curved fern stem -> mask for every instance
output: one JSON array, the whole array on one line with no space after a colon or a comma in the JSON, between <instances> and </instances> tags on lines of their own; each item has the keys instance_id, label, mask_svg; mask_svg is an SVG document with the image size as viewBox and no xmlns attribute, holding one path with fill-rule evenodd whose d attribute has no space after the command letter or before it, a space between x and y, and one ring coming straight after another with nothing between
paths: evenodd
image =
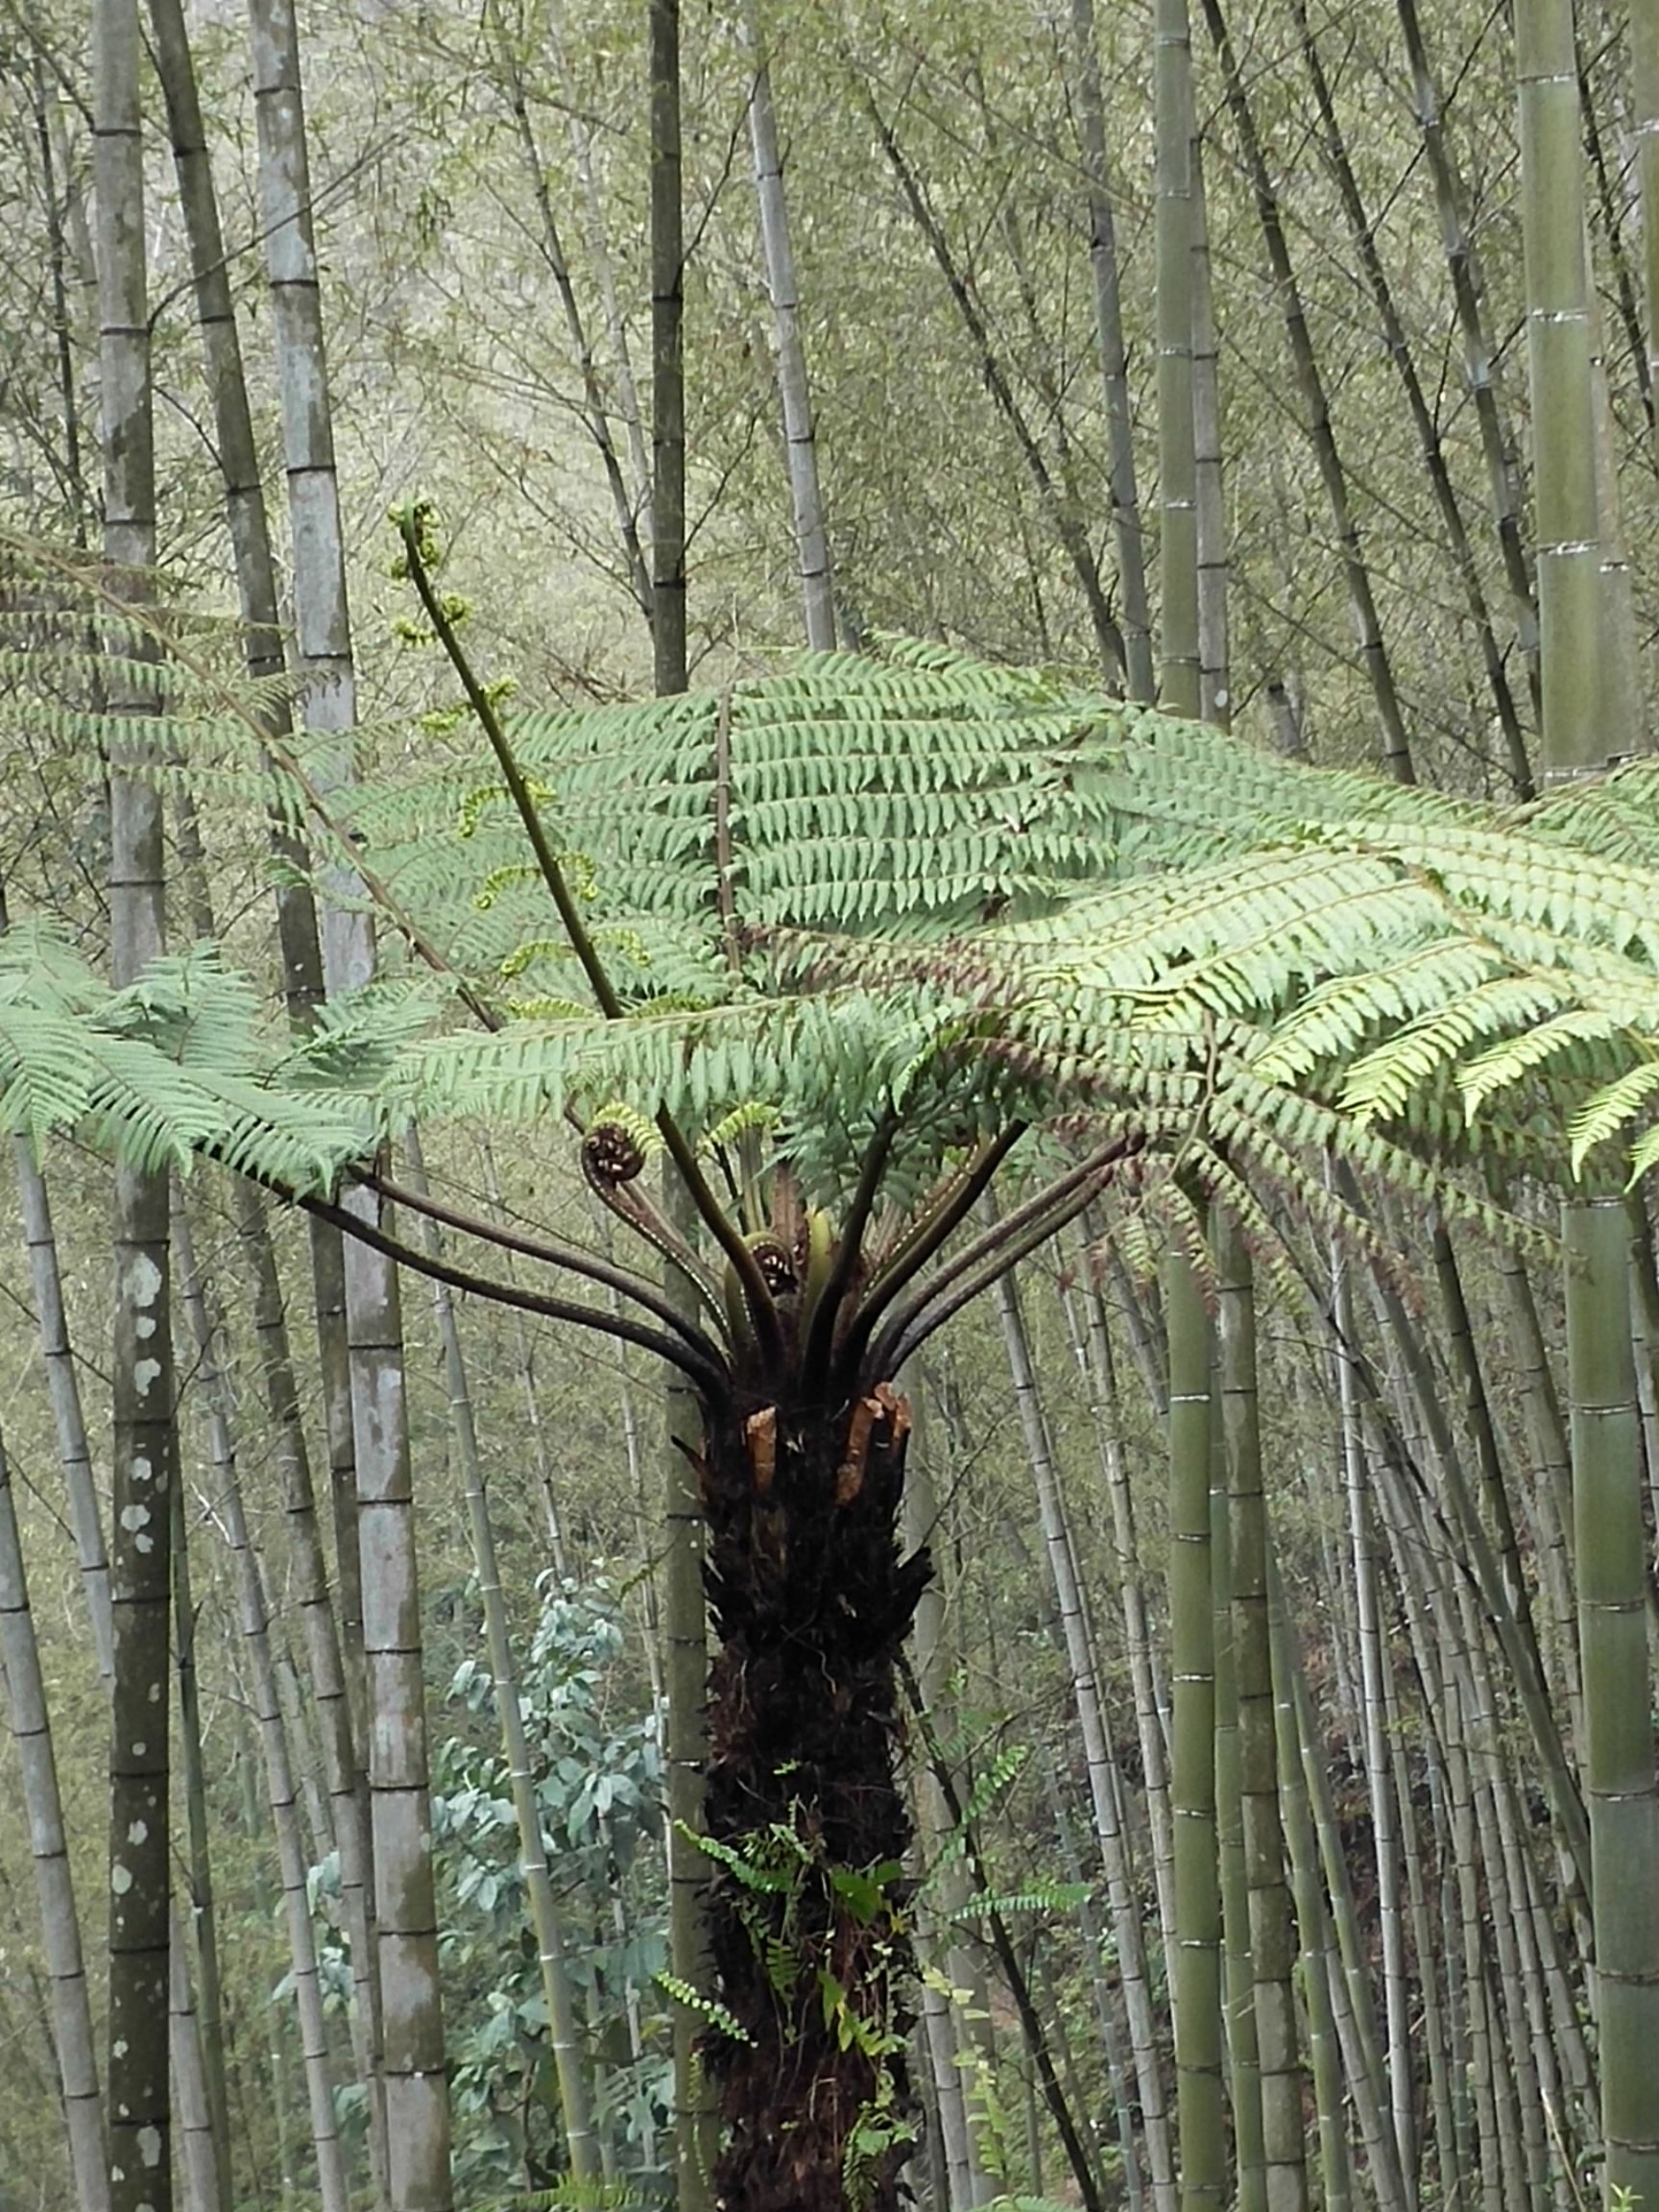
<instances>
[{"instance_id":1,"label":"curved fern stem","mask_svg":"<svg viewBox=\"0 0 1659 2212\"><path fill-rule=\"evenodd\" d=\"M716 1406L726 1401L728 1377L716 1354L713 1365L694 1347L628 1318L472 1273L437 1259L358 1216L317 1196L290 1191L272 1179L263 1186L351 1237L429 1279L511 1308L533 1312L630 1342L655 1354L684 1373Z\"/></svg>"},{"instance_id":2,"label":"curved fern stem","mask_svg":"<svg viewBox=\"0 0 1659 2212\"><path fill-rule=\"evenodd\" d=\"M805 1338L802 1368L804 1395L810 1403L827 1374L831 1355L836 1317L854 1272L866 1230L900 1125L899 1115L891 1107L878 1125L862 1163L859 1179L847 1213L830 1270L810 1314L805 1318Z\"/></svg>"},{"instance_id":3,"label":"curved fern stem","mask_svg":"<svg viewBox=\"0 0 1659 2212\"><path fill-rule=\"evenodd\" d=\"M1087 1209L1099 1195L1123 1157L1138 1148L1139 1139L1127 1135L1108 1145L982 1235L947 1267L938 1271L889 1323L872 1349L868 1365L878 1375L896 1373L939 1328Z\"/></svg>"},{"instance_id":4,"label":"curved fern stem","mask_svg":"<svg viewBox=\"0 0 1659 2212\"><path fill-rule=\"evenodd\" d=\"M411 576L426 614L462 685L473 712L491 746L572 950L587 978L602 1014L611 1022L625 1019L624 1008L582 917L576 899L542 827L532 794L493 707L470 664L432 580L423 555L420 517L413 503L401 509L397 519ZM782 1333L775 1304L754 1256L709 1184L683 1131L664 1107L654 1117L661 1135L698 1214L734 1268L761 1350L770 1365L782 1357Z\"/></svg>"},{"instance_id":5,"label":"curved fern stem","mask_svg":"<svg viewBox=\"0 0 1659 2212\"><path fill-rule=\"evenodd\" d=\"M878 1319L907 1283L913 1280L971 1212L1028 1125L1018 1121L990 1141L975 1162L950 1184L900 1242L872 1285L849 1334L849 1358L853 1359L868 1341Z\"/></svg>"},{"instance_id":6,"label":"curved fern stem","mask_svg":"<svg viewBox=\"0 0 1659 2212\"><path fill-rule=\"evenodd\" d=\"M471 1238L602 1285L637 1304L666 1324L700 1357L718 1366L722 1358L717 1344L680 1312L662 1293L625 1269L599 1257L504 1227L397 1182L377 1170L363 1170L357 1178L388 1201Z\"/></svg>"}]
</instances>

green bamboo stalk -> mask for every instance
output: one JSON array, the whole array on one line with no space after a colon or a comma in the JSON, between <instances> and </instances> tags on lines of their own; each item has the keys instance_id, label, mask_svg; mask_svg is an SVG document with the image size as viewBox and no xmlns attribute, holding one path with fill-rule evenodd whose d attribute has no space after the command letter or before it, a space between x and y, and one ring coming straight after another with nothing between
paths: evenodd
<instances>
[{"instance_id":1,"label":"green bamboo stalk","mask_svg":"<svg viewBox=\"0 0 1659 2212\"><path fill-rule=\"evenodd\" d=\"M1162 703L1172 711L1196 717L1201 708L1197 541L1197 498L1193 390L1194 170L1196 158L1188 0L1158 0L1154 16L1154 51L1159 476L1160 485L1162 624L1160 686Z\"/></svg>"},{"instance_id":2,"label":"green bamboo stalk","mask_svg":"<svg viewBox=\"0 0 1659 2212\"><path fill-rule=\"evenodd\" d=\"M1608 2187L1628 2189L1642 2201L1659 2204L1659 1795L1655 1789L1634 1370L1631 1343L1625 1216L1622 1199L1565 1204L1562 1229L1568 1251L1567 1311L1580 1643L1586 1722L1585 1775L1590 1819L1602 2118Z\"/></svg>"},{"instance_id":3,"label":"green bamboo stalk","mask_svg":"<svg viewBox=\"0 0 1659 2212\"><path fill-rule=\"evenodd\" d=\"M1334 1244L1332 1251L1333 1307L1337 1339L1334 1354L1340 1419L1340 1448L1355 1599L1354 1613L1359 1655L1361 1728L1376 1871L1386 2028L1389 2099L1401 2172L1411 2174L1415 2161L1408 1988L1400 1891L1401 1863L1395 1829L1396 1780L1394 1752L1387 1725L1386 1660L1383 1647L1371 1506L1366 1484L1365 1439L1354 1364L1344 1349L1355 1337L1350 1276L1344 1256Z\"/></svg>"},{"instance_id":4,"label":"green bamboo stalk","mask_svg":"<svg viewBox=\"0 0 1659 2212\"><path fill-rule=\"evenodd\" d=\"M1225 2204L1228 2192L1221 2046L1221 1922L1215 1815L1214 1658L1211 1549L1212 1331L1191 1261L1184 1253L1170 1252L1163 1270L1169 1350L1170 1606L1173 1716L1172 1749L1176 1947L1172 1966L1182 2212Z\"/></svg>"},{"instance_id":5,"label":"green bamboo stalk","mask_svg":"<svg viewBox=\"0 0 1659 2212\"><path fill-rule=\"evenodd\" d=\"M1224 2019L1233 2124L1238 2212L1266 2212L1266 2177L1245 1865L1232 1588L1230 1503L1219 1422L1211 1421L1212 1604L1214 1641L1216 1823L1222 1907Z\"/></svg>"},{"instance_id":6,"label":"green bamboo stalk","mask_svg":"<svg viewBox=\"0 0 1659 2212\"><path fill-rule=\"evenodd\" d=\"M1254 1283L1250 1256L1235 1225L1217 1211L1214 1234L1218 1284L1220 1389L1231 1510L1233 1591L1239 1730L1240 1786L1268 2200L1272 2212L1298 2212L1308 2203L1302 2106L1305 2073L1299 2054L1292 1987L1295 1947L1285 1873L1285 1849L1279 1804L1267 1584L1268 1541L1259 1418Z\"/></svg>"},{"instance_id":7,"label":"green bamboo stalk","mask_svg":"<svg viewBox=\"0 0 1659 2212\"><path fill-rule=\"evenodd\" d=\"M1271 1560L1269 1603L1280 1792L1297 1920L1319 2142L1324 2212L1352 2212L1353 2176L1341 2082L1342 2066L1333 2004L1333 1970L1330 1916L1323 1892L1304 1771L1305 1759L1319 1757L1319 1745L1302 1742L1289 1639L1276 1560Z\"/></svg>"}]
</instances>

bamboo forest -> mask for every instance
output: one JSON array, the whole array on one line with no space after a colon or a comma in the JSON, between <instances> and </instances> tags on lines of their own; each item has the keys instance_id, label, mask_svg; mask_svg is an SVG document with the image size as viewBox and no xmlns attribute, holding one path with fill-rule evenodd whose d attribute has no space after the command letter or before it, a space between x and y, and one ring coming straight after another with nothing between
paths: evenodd
<instances>
[{"instance_id":1,"label":"bamboo forest","mask_svg":"<svg viewBox=\"0 0 1659 2212\"><path fill-rule=\"evenodd\" d=\"M1645 0L0 0L0 2212L1659 2212L1659 6Z\"/></svg>"}]
</instances>

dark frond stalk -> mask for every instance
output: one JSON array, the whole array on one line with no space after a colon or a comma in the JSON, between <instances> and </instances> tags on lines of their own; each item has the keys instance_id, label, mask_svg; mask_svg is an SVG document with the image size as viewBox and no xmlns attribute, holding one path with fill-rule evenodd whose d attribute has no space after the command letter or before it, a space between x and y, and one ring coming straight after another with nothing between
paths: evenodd
<instances>
[{"instance_id":1,"label":"dark frond stalk","mask_svg":"<svg viewBox=\"0 0 1659 2212\"><path fill-rule=\"evenodd\" d=\"M339 1228L348 1238L435 1281L501 1305L569 1323L640 1346L683 1372L713 1401L723 1400L728 1388L723 1365L711 1369L687 1344L621 1316L481 1276L419 1250L368 1219L313 1195L301 1195L296 1200L307 1213Z\"/></svg>"},{"instance_id":2,"label":"dark frond stalk","mask_svg":"<svg viewBox=\"0 0 1659 2212\"><path fill-rule=\"evenodd\" d=\"M605 1019L622 1021L626 1012L581 915L579 904L548 839L534 799L493 704L472 668L433 582L424 557L421 517L406 508L398 519L411 577L429 620L463 685L469 704L496 759L567 939ZM733 1266L763 1353L772 1361L781 1355L782 1339L775 1303L751 1249L709 1185L687 1139L664 1107L654 1118L667 1151L699 1214Z\"/></svg>"},{"instance_id":3,"label":"dark frond stalk","mask_svg":"<svg viewBox=\"0 0 1659 2212\"><path fill-rule=\"evenodd\" d=\"M803 1396L811 1403L828 1374L836 1327L842 1304L857 1267L868 1224L900 1125L900 1115L890 1109L882 1118L866 1151L853 1197L842 1223L832 1263L808 1320L802 1361Z\"/></svg>"},{"instance_id":4,"label":"dark frond stalk","mask_svg":"<svg viewBox=\"0 0 1659 2212\"><path fill-rule=\"evenodd\" d=\"M862 1306L857 1321L866 1331L898 1294L941 1248L976 1205L1005 1159L1025 1131L1025 1123L1013 1124L984 1145L975 1159L962 1171L949 1179L928 1202L883 1260Z\"/></svg>"},{"instance_id":5,"label":"dark frond stalk","mask_svg":"<svg viewBox=\"0 0 1659 2212\"><path fill-rule=\"evenodd\" d=\"M1101 1194L1120 1160L1137 1147L1134 1139L1124 1138L1114 1142L999 1221L964 1250L953 1263L938 1270L889 1320L863 1363L873 1372L897 1372L934 1333L1005 1273L1073 1220Z\"/></svg>"},{"instance_id":6,"label":"dark frond stalk","mask_svg":"<svg viewBox=\"0 0 1659 2212\"><path fill-rule=\"evenodd\" d=\"M1355 249L1374 303L1386 350L1397 371L1434 498L1480 646L1481 657L1508 758L1510 781L1518 800L1533 796L1533 779L1518 710L1442 441L1377 243L1376 227L1365 209L1316 37L1310 23L1305 0L1292 0L1292 12L1325 141L1325 150Z\"/></svg>"},{"instance_id":7,"label":"dark frond stalk","mask_svg":"<svg viewBox=\"0 0 1659 2212\"><path fill-rule=\"evenodd\" d=\"M669 1327L712 1368L718 1368L721 1358L718 1346L677 1310L665 1294L604 1258L503 1226L434 1197L428 1190L396 1180L373 1168L359 1176L385 1200L463 1235L472 1241L491 1244L577 1277L595 1282L637 1305Z\"/></svg>"},{"instance_id":8,"label":"dark frond stalk","mask_svg":"<svg viewBox=\"0 0 1659 2212\"><path fill-rule=\"evenodd\" d=\"M1330 405L1288 247L1282 211L1233 39L1219 0L1202 0L1204 15L1220 62L1224 92L1256 204L1257 215L1285 322L1297 385L1306 414L1304 427L1311 443L1330 511L1361 644L1361 654L1382 723L1383 762L1391 778L1406 784L1415 781L1408 739L1331 416Z\"/></svg>"}]
</instances>

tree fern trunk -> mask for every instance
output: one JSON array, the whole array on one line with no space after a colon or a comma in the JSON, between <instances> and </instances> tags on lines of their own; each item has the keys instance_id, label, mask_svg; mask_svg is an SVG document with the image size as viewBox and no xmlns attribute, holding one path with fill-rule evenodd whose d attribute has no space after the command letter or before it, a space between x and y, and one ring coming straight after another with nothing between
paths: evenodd
<instances>
[{"instance_id":1,"label":"tree fern trunk","mask_svg":"<svg viewBox=\"0 0 1659 2212\"><path fill-rule=\"evenodd\" d=\"M926 1551L901 1561L896 1526L910 1421L906 1404L885 1388L828 1421L819 1409L757 1404L709 1420L697 1470L709 1538L709 1589L721 1647L712 1666L707 1821L713 1858L712 1950L733 2033L714 2026L705 2043L729 2134L713 2172L714 2198L731 2212L841 2212L850 2199L879 2212L900 2205L900 2174L915 2143L915 2109L907 2076L903 1985L910 1962L902 1871L910 1826L895 1775L897 1662L929 1567Z\"/></svg>"}]
</instances>

